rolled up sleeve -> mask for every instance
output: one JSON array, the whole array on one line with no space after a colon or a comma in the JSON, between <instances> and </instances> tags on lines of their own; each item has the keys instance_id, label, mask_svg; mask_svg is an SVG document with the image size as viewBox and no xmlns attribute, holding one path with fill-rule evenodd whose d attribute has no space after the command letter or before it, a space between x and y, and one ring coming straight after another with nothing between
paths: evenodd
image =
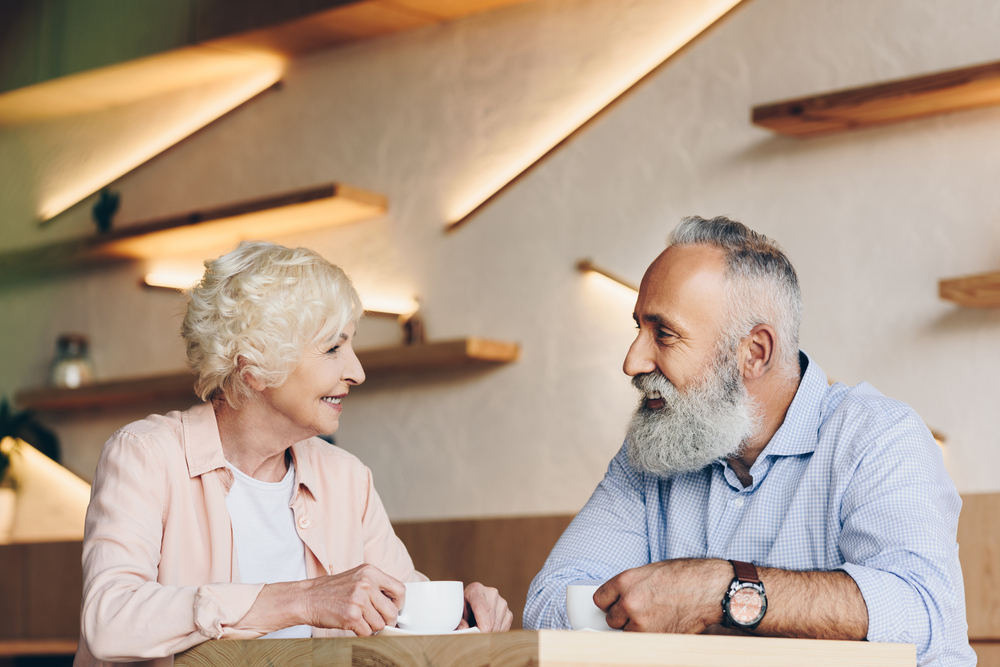
<instances>
[{"instance_id":1,"label":"rolled up sleeve","mask_svg":"<svg viewBox=\"0 0 1000 667\"><path fill-rule=\"evenodd\" d=\"M104 661L130 661L169 656L211 638L253 638L260 634L232 628L251 608L264 584L216 583L198 586L170 586L157 583L164 523L168 510L165 460L149 440L124 430L113 435L103 450L96 472L86 522L83 559L84 589L81 617L81 638L93 659ZM88 664L78 656L77 664Z\"/></svg>"},{"instance_id":2,"label":"rolled up sleeve","mask_svg":"<svg viewBox=\"0 0 1000 667\"><path fill-rule=\"evenodd\" d=\"M944 471L940 452L918 417L909 415L884 430L878 430L859 462L842 506L841 550L846 562L840 567L855 580L865 600L869 616L868 641L912 643L917 646L918 664L930 664L952 643L965 641L964 590L954 533L962 501Z\"/></svg>"}]
</instances>

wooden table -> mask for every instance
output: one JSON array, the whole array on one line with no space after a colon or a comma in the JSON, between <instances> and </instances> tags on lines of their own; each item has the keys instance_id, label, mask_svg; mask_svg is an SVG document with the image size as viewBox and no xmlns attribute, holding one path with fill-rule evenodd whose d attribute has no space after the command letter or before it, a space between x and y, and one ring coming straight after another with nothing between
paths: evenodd
<instances>
[{"instance_id":1,"label":"wooden table","mask_svg":"<svg viewBox=\"0 0 1000 667\"><path fill-rule=\"evenodd\" d=\"M277 640L230 640L208 641L174 657L176 667L256 666L291 667L318 667L322 665L350 665L370 667L590 667L632 666L699 667L780 667L913 667L916 663L915 646L908 644L898 644L747 637L554 631L515 631L507 633L434 636Z\"/></svg>"}]
</instances>

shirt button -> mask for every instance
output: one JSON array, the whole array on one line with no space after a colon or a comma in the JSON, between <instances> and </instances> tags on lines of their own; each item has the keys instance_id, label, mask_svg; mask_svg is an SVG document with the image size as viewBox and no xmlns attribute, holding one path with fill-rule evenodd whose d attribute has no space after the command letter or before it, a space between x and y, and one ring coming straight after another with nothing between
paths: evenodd
<instances>
[{"instance_id":1,"label":"shirt button","mask_svg":"<svg viewBox=\"0 0 1000 667\"><path fill-rule=\"evenodd\" d=\"M737 497L734 501L735 507L739 508L743 507L745 500L741 497Z\"/></svg>"},{"instance_id":2,"label":"shirt button","mask_svg":"<svg viewBox=\"0 0 1000 667\"><path fill-rule=\"evenodd\" d=\"M300 528L304 529L308 529L311 525L311 521L309 517L303 516L298 520L298 524Z\"/></svg>"}]
</instances>

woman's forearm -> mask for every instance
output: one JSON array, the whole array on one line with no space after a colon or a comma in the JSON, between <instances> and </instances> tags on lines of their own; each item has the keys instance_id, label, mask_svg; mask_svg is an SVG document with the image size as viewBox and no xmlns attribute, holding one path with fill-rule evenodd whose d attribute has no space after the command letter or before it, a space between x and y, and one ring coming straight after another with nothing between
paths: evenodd
<instances>
[{"instance_id":1,"label":"woman's forearm","mask_svg":"<svg viewBox=\"0 0 1000 667\"><path fill-rule=\"evenodd\" d=\"M258 595L256 600L246 615L232 627L238 629L264 634L296 625L309 624L304 603L307 589L306 582L285 582L265 585Z\"/></svg>"}]
</instances>

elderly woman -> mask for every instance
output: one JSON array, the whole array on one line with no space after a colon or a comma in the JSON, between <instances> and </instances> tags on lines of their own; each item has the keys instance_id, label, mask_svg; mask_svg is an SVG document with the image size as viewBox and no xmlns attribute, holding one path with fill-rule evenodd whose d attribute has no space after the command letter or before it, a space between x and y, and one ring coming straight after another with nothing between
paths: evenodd
<instances>
[{"instance_id":1,"label":"elderly woman","mask_svg":"<svg viewBox=\"0 0 1000 667\"><path fill-rule=\"evenodd\" d=\"M237 250L209 263L203 279L192 291L182 329L190 364L198 374L196 388L205 403L187 411L149 417L120 429L105 445L95 475L84 540L84 591L77 665L143 660L169 666L174 654L211 638L367 636L393 624L406 595L403 582L424 580L392 529L367 468L355 457L315 436L335 432L350 388L364 382L364 372L352 347L356 323L363 312L359 297L344 272L308 250L257 242L241 244ZM475 623L484 632L509 630L512 617L498 591L473 583L466 588L466 615L460 627Z\"/></svg>"}]
</instances>

